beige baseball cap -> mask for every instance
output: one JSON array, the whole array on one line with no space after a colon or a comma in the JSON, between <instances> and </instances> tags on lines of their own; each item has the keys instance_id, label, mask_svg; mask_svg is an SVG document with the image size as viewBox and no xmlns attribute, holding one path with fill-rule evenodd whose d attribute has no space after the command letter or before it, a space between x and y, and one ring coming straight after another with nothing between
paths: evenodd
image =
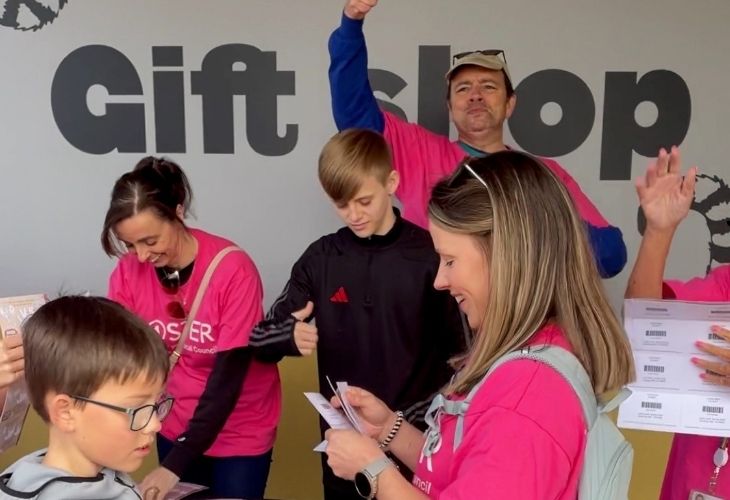
<instances>
[{"instance_id":1,"label":"beige baseball cap","mask_svg":"<svg viewBox=\"0 0 730 500\"><path fill-rule=\"evenodd\" d=\"M463 52L454 55L452 59L452 64L445 76L446 80L449 81L454 71L458 68L468 65L477 66L496 71L502 70L506 77L510 86L513 86L511 78L506 61L504 51L500 49L490 49L486 50L480 50Z\"/></svg>"}]
</instances>

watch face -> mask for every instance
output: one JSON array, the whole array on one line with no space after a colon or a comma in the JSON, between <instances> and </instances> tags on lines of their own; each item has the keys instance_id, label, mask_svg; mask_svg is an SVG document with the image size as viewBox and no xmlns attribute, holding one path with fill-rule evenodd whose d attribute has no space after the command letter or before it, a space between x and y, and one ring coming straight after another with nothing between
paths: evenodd
<instances>
[{"instance_id":1,"label":"watch face","mask_svg":"<svg viewBox=\"0 0 730 500\"><path fill-rule=\"evenodd\" d=\"M369 480L366 475L361 472L357 472L354 480L356 489L359 495L365 498L369 498L371 494L372 489L371 484Z\"/></svg>"}]
</instances>

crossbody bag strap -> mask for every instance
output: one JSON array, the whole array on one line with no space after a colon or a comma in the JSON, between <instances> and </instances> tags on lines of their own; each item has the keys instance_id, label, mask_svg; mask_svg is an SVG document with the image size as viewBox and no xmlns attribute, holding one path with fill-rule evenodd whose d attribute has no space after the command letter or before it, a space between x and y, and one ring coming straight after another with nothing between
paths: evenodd
<instances>
[{"instance_id":1,"label":"crossbody bag strap","mask_svg":"<svg viewBox=\"0 0 730 500\"><path fill-rule=\"evenodd\" d=\"M224 257L229 253L235 251L240 251L240 248L232 245L225 248L218 252L209 264L199 286L197 291L189 313L187 317L183 331L174 350L170 355L170 372L174 368L180 357L186 340L190 333L195 315L196 315L210 280L215 270Z\"/></svg>"}]
</instances>

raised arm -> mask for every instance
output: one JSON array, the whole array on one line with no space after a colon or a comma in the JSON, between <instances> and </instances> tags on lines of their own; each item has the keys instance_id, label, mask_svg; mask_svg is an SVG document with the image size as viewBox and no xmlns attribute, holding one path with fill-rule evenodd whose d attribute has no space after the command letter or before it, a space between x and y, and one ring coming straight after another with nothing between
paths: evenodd
<instances>
[{"instance_id":1,"label":"raised arm","mask_svg":"<svg viewBox=\"0 0 730 500\"><path fill-rule=\"evenodd\" d=\"M626 294L626 298L662 298L662 287L666 262L674 234L679 224L688 214L693 198L697 171L696 167L691 168L684 177L681 171L681 158L678 148L673 147L668 154L663 148L654 162L649 165L645 174L636 181L636 188L640 204L646 219L646 226L635 264L629 279Z\"/></svg>"},{"instance_id":2,"label":"raised arm","mask_svg":"<svg viewBox=\"0 0 730 500\"><path fill-rule=\"evenodd\" d=\"M610 278L621 272L626 264L627 254L623 236L619 228L611 225L603 216L582 190L577 182L555 160L543 158L542 161L561 179L568 190L586 226L587 232L599 272L603 278Z\"/></svg>"},{"instance_id":3,"label":"raised arm","mask_svg":"<svg viewBox=\"0 0 730 500\"><path fill-rule=\"evenodd\" d=\"M384 118L373 93L368 77L368 65L367 50L363 30L363 21L368 12L377 4L377 0L349 0L344 7L340 26L331 34L328 45L330 57L329 76L333 116L338 130L355 127L372 129L380 133L384 132Z\"/></svg>"}]
</instances>

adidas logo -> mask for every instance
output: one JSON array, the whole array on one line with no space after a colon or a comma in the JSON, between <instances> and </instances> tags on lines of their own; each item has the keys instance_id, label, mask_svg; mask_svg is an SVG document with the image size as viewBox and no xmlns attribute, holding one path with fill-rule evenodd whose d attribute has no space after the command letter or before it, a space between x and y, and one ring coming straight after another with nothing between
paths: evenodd
<instances>
[{"instance_id":1,"label":"adidas logo","mask_svg":"<svg viewBox=\"0 0 730 500\"><path fill-rule=\"evenodd\" d=\"M342 286L330 297L330 301L334 303L349 303L349 300L345 290Z\"/></svg>"}]
</instances>

